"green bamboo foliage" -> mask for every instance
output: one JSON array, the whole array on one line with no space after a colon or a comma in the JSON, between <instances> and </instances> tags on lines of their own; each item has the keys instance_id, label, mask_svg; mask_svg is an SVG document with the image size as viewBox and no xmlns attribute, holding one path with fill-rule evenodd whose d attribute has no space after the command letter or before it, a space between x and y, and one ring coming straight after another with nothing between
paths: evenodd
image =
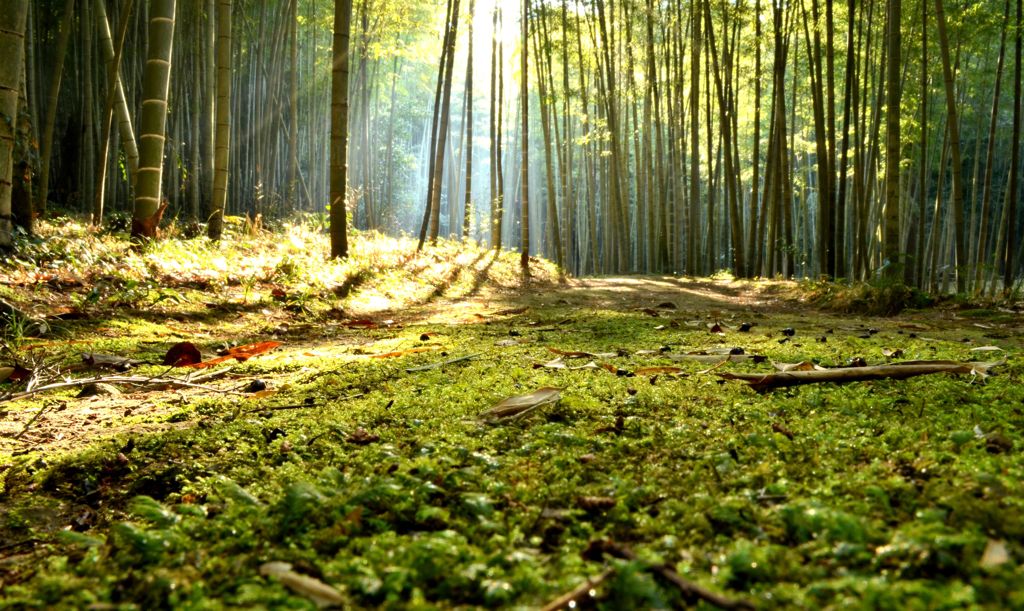
<instances>
[{"instance_id":1,"label":"green bamboo foliage","mask_svg":"<svg viewBox=\"0 0 1024 611\"><path fill-rule=\"evenodd\" d=\"M140 153L132 227L132 238L156 238L156 230L165 207L162 201L162 181L168 93L171 73L176 4L175 0L151 0L149 10L149 50L144 72L142 110L140 122Z\"/></svg>"}]
</instances>

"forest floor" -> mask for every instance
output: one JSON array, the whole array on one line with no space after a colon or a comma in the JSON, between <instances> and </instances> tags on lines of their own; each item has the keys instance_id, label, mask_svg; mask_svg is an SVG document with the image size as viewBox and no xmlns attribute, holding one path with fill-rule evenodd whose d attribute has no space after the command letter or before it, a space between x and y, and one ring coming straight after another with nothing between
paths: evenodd
<instances>
[{"instance_id":1,"label":"forest floor","mask_svg":"<svg viewBox=\"0 0 1024 611\"><path fill-rule=\"evenodd\" d=\"M450 608L476 606L654 608L687 604L767 607L1024 608L1024 315L1015 305L947 303L886 317L822 309L809 298L843 291L828 285L665 276L561 278L552 264L535 259L529 285L518 274L518 256L447 242L417 254L411 241L357 236L350 261L325 263L323 236L298 224L267 234L240 226L221 244L173 237L133 252L120 236L98 235L68 223L44 228L45 241L25 241L1 269L0 298L48 324L45 335L23 321L4 326L0 380L0 608L220 608L225 606ZM830 368L912 361L976 362L959 373L760 390L719 374L756 373L755 380L796 363ZM845 309L867 311L872 302L850 299Z\"/></svg>"}]
</instances>

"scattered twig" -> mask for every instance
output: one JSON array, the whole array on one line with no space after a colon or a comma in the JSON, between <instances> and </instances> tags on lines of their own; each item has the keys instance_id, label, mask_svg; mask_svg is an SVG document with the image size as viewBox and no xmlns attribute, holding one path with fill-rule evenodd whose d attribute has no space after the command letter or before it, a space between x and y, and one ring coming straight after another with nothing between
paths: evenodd
<instances>
[{"instance_id":1,"label":"scattered twig","mask_svg":"<svg viewBox=\"0 0 1024 611\"><path fill-rule=\"evenodd\" d=\"M734 600L706 589L699 585L684 578L667 566L649 564L647 568L675 586L686 599L699 599L721 609L755 609L751 602L743 600ZM630 548L609 540L598 540L591 543L584 556L592 557L606 554L618 558L633 561L639 560L637 556Z\"/></svg>"},{"instance_id":2,"label":"scattered twig","mask_svg":"<svg viewBox=\"0 0 1024 611\"><path fill-rule=\"evenodd\" d=\"M551 601L542 608L542 611L556 611L567 607L575 601L589 595L595 587L609 578L614 572L614 568L608 568L598 575L594 577L588 578L570 591L563 594Z\"/></svg>"},{"instance_id":3,"label":"scattered twig","mask_svg":"<svg viewBox=\"0 0 1024 611\"><path fill-rule=\"evenodd\" d=\"M50 407L50 403L44 403L38 411L24 426L20 432L13 436L13 440L19 440L24 435L26 434L31 427L43 414Z\"/></svg>"},{"instance_id":4,"label":"scattered twig","mask_svg":"<svg viewBox=\"0 0 1024 611\"><path fill-rule=\"evenodd\" d=\"M310 408L322 406L322 403L308 402L294 404L287 404L259 407L248 410L244 413L256 413L274 411ZM366 393L358 393L356 394L335 398L335 400L342 401L354 399L365 396Z\"/></svg>"},{"instance_id":5,"label":"scattered twig","mask_svg":"<svg viewBox=\"0 0 1024 611\"><path fill-rule=\"evenodd\" d=\"M0 403L30 396L47 391L76 387L95 383L128 384L147 386L158 385L165 385L198 389L225 394L245 395L245 393L229 390L220 389L171 377L143 376L98 376L98 377L60 382L37 386L29 390L0 396Z\"/></svg>"},{"instance_id":6,"label":"scattered twig","mask_svg":"<svg viewBox=\"0 0 1024 611\"><path fill-rule=\"evenodd\" d=\"M725 379L747 381L752 389L761 393L777 388L823 382L845 382L890 379L900 380L921 375L940 373L975 375L982 379L986 377L990 369L1005 362L970 362L964 363L953 361L911 361L895 364L859 367L843 367L820 370L800 371L796 370L766 374L725 372L716 374Z\"/></svg>"},{"instance_id":7,"label":"scattered twig","mask_svg":"<svg viewBox=\"0 0 1024 611\"><path fill-rule=\"evenodd\" d=\"M13 543L8 543L0 545L0 552L5 552L23 547L30 545L34 545L41 542L41 540L36 538L31 538Z\"/></svg>"},{"instance_id":8,"label":"scattered twig","mask_svg":"<svg viewBox=\"0 0 1024 611\"><path fill-rule=\"evenodd\" d=\"M410 373L426 371L461 362L473 359L481 355L483 353L476 353L439 362L417 367L409 368L405 369L406 373Z\"/></svg>"}]
</instances>

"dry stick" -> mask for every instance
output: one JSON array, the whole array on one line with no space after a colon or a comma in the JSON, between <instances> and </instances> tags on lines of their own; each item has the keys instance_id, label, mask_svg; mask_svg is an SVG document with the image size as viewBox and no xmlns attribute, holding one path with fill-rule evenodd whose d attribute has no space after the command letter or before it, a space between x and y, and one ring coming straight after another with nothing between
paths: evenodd
<instances>
[{"instance_id":1,"label":"dry stick","mask_svg":"<svg viewBox=\"0 0 1024 611\"><path fill-rule=\"evenodd\" d=\"M661 565L647 564L648 568L677 587L685 598L698 598L716 607L723 609L754 609L753 604L744 600L733 600L706 589L695 583L687 580L671 569L666 566ZM633 561L639 560L637 556L630 548L609 540L600 540L592 543L588 552L595 551L605 553L618 558Z\"/></svg>"},{"instance_id":2,"label":"dry stick","mask_svg":"<svg viewBox=\"0 0 1024 611\"><path fill-rule=\"evenodd\" d=\"M845 382L890 379L904 379L915 376L938 373L986 375L990 369L1004 362L972 362L964 363L953 361L911 361L897 364L860 367L847 367L808 371L793 371L768 374L720 373L716 375L726 379L747 381L752 389L758 392L765 392L776 388L822 382Z\"/></svg>"},{"instance_id":3,"label":"dry stick","mask_svg":"<svg viewBox=\"0 0 1024 611\"><path fill-rule=\"evenodd\" d=\"M582 583L570 591L551 601L542 608L542 611L556 611L567 607L573 602L589 594L592 589L609 578L614 573L614 569L608 568L600 574L592 578L588 578Z\"/></svg>"},{"instance_id":4,"label":"dry stick","mask_svg":"<svg viewBox=\"0 0 1024 611\"><path fill-rule=\"evenodd\" d=\"M482 353L475 353L469 355L426 365L417 367L409 368L405 370L408 373L420 372L439 368L448 365L470 360L484 354Z\"/></svg>"},{"instance_id":5,"label":"dry stick","mask_svg":"<svg viewBox=\"0 0 1024 611\"><path fill-rule=\"evenodd\" d=\"M30 428L43 414L48 408L50 404L44 404L39 410L24 426L22 430L13 437L14 440L19 440L22 436L26 434Z\"/></svg>"},{"instance_id":6,"label":"dry stick","mask_svg":"<svg viewBox=\"0 0 1024 611\"><path fill-rule=\"evenodd\" d=\"M96 383L155 385L168 385L181 387L194 388L225 394L245 395L245 393L235 391L219 389L199 384L183 381L176 378L127 376L110 376L68 381L69 382L54 383L36 387L36 388L18 393L13 393L0 397L0 403L30 396L46 391L81 386Z\"/></svg>"}]
</instances>

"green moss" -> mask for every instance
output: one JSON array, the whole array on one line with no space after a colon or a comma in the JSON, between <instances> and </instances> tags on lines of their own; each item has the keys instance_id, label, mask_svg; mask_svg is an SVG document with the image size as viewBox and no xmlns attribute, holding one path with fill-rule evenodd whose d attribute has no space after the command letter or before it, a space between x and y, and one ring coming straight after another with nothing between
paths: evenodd
<instances>
[{"instance_id":1,"label":"green moss","mask_svg":"<svg viewBox=\"0 0 1024 611\"><path fill-rule=\"evenodd\" d=\"M999 311L972 311L964 321L936 321L931 311L890 320L839 317L790 303L779 311L690 304L655 317L639 308L654 307L640 291L621 298L543 284L543 290L519 291L515 253L492 254L448 242L415 256L404 242L355 242L356 257L326 266L313 254L282 244L310 236L299 232L264 252L255 243L203 244L191 255L180 243L152 246L121 271L125 278L135 268L168 277L179 268L211 287L239 287L238 295L204 294L196 289L141 309L114 307L108 299L91 306L95 318L68 323L66 340L86 341L89 350L158 361L170 345L187 338L206 350L276 337L285 345L276 352L238 364L218 388L236 389L259 377L277 392L261 398L152 390L144 399L157 409L123 418L129 430L62 453L0 454L0 539L43 543L1 567L0 607L86 607L95 604L217 609L223 605L310 608L311 602L259 572L260 564L275 559L292 563L298 571L336 586L351 607L537 607L598 573L602 565L583 558L589 543L599 537L630 545L643 562L611 561L615 576L597 589L606 608L646 608L683 603L680 594L644 570L648 562L663 564L716 591L767 607L1001 607L1021 606L1024 577L1017 562L1024 553L1024 366L1019 364L1020 336L998 340L1010 361L983 385L965 376L811 386L757 395L740 383L725 383L704 363L669 359L668 354L741 347L777 362L809 360L829 366L859 355L874 364L887 361L881 350L902 349L905 359L974 359ZM502 399L548 386L562 389L562 400L513 423L484 424L476 416ZM580 366L592 359L606 368L569 370L537 367L557 357L549 349L612 354L562 361ZM94 275L113 258L65 244L81 272ZM989 540L1004 540L1011 560L1000 566L983 566L982 556ZM54 362L66 367L77 361L83 344L55 344ZM785 296L790 288L733 282L736 291ZM220 274L201 277L198 254L229 265ZM38 407L55 395L2 405L13 414ZM629 375L640 367L681 367L680 375ZM769 363L734 363L720 369L769 372ZM332 290L339 278L359 277L343 299ZM478 357L434 369L406 370L472 354ZM379 324L369 329L346 326L345 320L371 318ZM174 421L175 429L147 433L141 426ZM273 286L303 307L270 298ZM552 267L539 265L541 281L555 281ZM736 331L739 320L758 324L748 334ZM726 322L724 335L710 334L707 325ZM157 376L167 369L153 364L137 370ZM60 259L56 245L35 254ZM496 313L522 304L526 312ZM797 334L787 340L781 330L790 326ZM387 298L391 309L373 310Z\"/></svg>"}]
</instances>

